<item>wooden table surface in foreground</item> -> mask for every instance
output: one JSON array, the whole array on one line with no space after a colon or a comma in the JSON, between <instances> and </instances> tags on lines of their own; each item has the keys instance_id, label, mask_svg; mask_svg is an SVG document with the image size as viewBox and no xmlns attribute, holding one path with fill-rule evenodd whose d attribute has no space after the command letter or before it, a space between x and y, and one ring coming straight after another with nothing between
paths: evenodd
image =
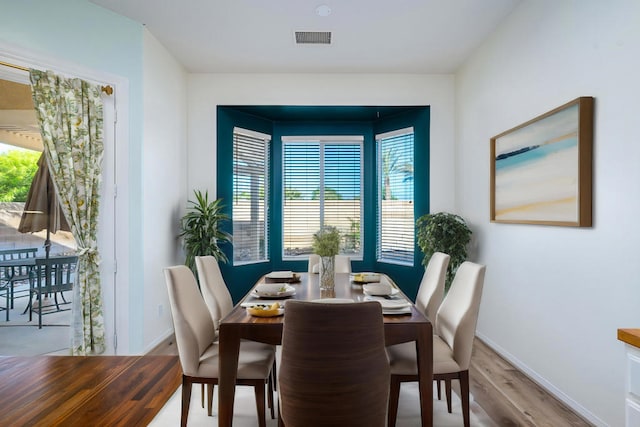
<instances>
[{"instance_id":1,"label":"wooden table surface in foreground","mask_svg":"<svg viewBox=\"0 0 640 427\"><path fill-rule=\"evenodd\" d=\"M130 426L147 425L155 416L180 385L182 372L177 356L39 356L35 357L0 357L0 426L53 426L57 425L72 426Z\"/></svg>"},{"instance_id":2,"label":"wooden table surface in foreground","mask_svg":"<svg viewBox=\"0 0 640 427\"><path fill-rule=\"evenodd\" d=\"M220 365L218 422L219 426L230 427L233 421L233 409L235 394L235 386L240 340L244 338L277 345L281 343L283 320L286 316L286 307L284 316L268 318L252 317L239 304L220 322L219 337L219 361ZM424 357L419 357L419 384L422 421L422 427L433 426L433 391L432 380L433 331L431 323L412 305L411 314L403 315L384 315L386 345L415 341L417 350ZM301 273L301 282L293 285L297 292L291 299L308 300L330 297L339 298L350 298L357 301L364 299L362 286L350 283L348 273L336 273L335 291L330 294L320 291L317 274ZM261 279L256 285L260 284L265 279Z\"/></svg>"}]
</instances>

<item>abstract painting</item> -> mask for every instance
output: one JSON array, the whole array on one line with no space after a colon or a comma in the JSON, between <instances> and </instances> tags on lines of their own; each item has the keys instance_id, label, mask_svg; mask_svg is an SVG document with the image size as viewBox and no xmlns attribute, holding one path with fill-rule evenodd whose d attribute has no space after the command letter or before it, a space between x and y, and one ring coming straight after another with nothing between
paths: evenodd
<instances>
[{"instance_id":1,"label":"abstract painting","mask_svg":"<svg viewBox=\"0 0 640 427\"><path fill-rule=\"evenodd\" d=\"M594 99L590 97L581 97L516 127L491 138L491 222L517 223L587 227L592 226L592 152Z\"/></svg>"}]
</instances>

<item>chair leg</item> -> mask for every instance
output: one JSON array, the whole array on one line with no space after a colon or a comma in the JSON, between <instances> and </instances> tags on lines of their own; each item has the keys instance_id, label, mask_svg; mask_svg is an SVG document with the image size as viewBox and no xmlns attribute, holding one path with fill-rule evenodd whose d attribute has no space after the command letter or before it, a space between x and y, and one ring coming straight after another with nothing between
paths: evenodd
<instances>
[{"instance_id":1,"label":"chair leg","mask_svg":"<svg viewBox=\"0 0 640 427\"><path fill-rule=\"evenodd\" d=\"M203 409L205 406L205 385L203 382L201 385L201 405Z\"/></svg>"},{"instance_id":2,"label":"chair leg","mask_svg":"<svg viewBox=\"0 0 640 427\"><path fill-rule=\"evenodd\" d=\"M8 323L9 319L9 306L10 308L9 299L9 293L8 289L4 289L6 290L6 295L5 293L6 299L6 309L5 307L6 315L6 320Z\"/></svg>"},{"instance_id":3,"label":"chair leg","mask_svg":"<svg viewBox=\"0 0 640 427\"><path fill-rule=\"evenodd\" d=\"M440 380L436 380L437 390L437 399L440 400L441 400L441 382Z\"/></svg>"},{"instance_id":4,"label":"chair leg","mask_svg":"<svg viewBox=\"0 0 640 427\"><path fill-rule=\"evenodd\" d=\"M265 387L264 380L254 384L254 389L258 420L259 427L266 427L265 404Z\"/></svg>"},{"instance_id":5,"label":"chair leg","mask_svg":"<svg viewBox=\"0 0 640 427\"><path fill-rule=\"evenodd\" d=\"M273 386L272 375L269 375L267 382L268 389L267 402L270 409L270 411L271 419L275 419L275 414L273 396Z\"/></svg>"},{"instance_id":6,"label":"chair leg","mask_svg":"<svg viewBox=\"0 0 640 427\"><path fill-rule=\"evenodd\" d=\"M281 411L280 402L278 398L278 427L285 427L285 426L284 422L282 418Z\"/></svg>"},{"instance_id":7,"label":"chair leg","mask_svg":"<svg viewBox=\"0 0 640 427\"><path fill-rule=\"evenodd\" d=\"M25 310L25 312L29 311L29 322L33 321L32 320L33 302L33 293L31 292L29 297L30 299L28 304ZM38 301L38 298L36 298L36 301Z\"/></svg>"},{"instance_id":8,"label":"chair leg","mask_svg":"<svg viewBox=\"0 0 640 427\"><path fill-rule=\"evenodd\" d=\"M271 373L273 387L274 391L277 391L277 367L275 357L274 360L273 365Z\"/></svg>"},{"instance_id":9,"label":"chair leg","mask_svg":"<svg viewBox=\"0 0 640 427\"><path fill-rule=\"evenodd\" d=\"M461 391L462 411L463 415L464 427L470 427L470 419L469 384L469 374L468 370L460 372L459 377Z\"/></svg>"},{"instance_id":10,"label":"chair leg","mask_svg":"<svg viewBox=\"0 0 640 427\"><path fill-rule=\"evenodd\" d=\"M187 421L188 417L191 394L192 382L190 378L184 375L183 374L182 391L182 395L181 418L181 427L187 427Z\"/></svg>"},{"instance_id":11,"label":"chair leg","mask_svg":"<svg viewBox=\"0 0 640 427\"><path fill-rule=\"evenodd\" d=\"M448 412L452 414L452 407L451 392L452 394L451 380L449 379L445 379L445 388L447 404Z\"/></svg>"},{"instance_id":12,"label":"chair leg","mask_svg":"<svg viewBox=\"0 0 640 427\"><path fill-rule=\"evenodd\" d=\"M390 387L389 402L388 411L387 418L388 416L387 427L394 427L396 423L397 413L398 412L399 396L401 383L397 377L391 374Z\"/></svg>"},{"instance_id":13,"label":"chair leg","mask_svg":"<svg viewBox=\"0 0 640 427\"><path fill-rule=\"evenodd\" d=\"M41 294L39 294L40 298L39 300L38 315L38 321L39 329L43 328L42 327L42 304L43 302L41 298Z\"/></svg>"},{"instance_id":14,"label":"chair leg","mask_svg":"<svg viewBox=\"0 0 640 427\"><path fill-rule=\"evenodd\" d=\"M215 385L213 384L208 384L207 387L207 410L208 416L212 416L213 398L213 394Z\"/></svg>"}]
</instances>

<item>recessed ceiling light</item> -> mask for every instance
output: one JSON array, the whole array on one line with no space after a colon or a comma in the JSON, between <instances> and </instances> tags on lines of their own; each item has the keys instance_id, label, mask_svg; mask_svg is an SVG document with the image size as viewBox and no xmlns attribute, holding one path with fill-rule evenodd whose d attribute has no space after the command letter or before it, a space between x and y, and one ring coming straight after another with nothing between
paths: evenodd
<instances>
[{"instance_id":1,"label":"recessed ceiling light","mask_svg":"<svg viewBox=\"0 0 640 427\"><path fill-rule=\"evenodd\" d=\"M321 5L316 8L316 13L318 16L325 17L330 15L331 13L331 8L328 6L324 4L322 5Z\"/></svg>"}]
</instances>

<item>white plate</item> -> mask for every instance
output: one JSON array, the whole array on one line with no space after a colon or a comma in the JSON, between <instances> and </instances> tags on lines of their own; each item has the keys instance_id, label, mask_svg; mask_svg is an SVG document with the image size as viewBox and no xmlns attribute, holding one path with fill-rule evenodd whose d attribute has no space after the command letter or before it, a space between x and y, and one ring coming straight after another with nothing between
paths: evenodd
<instances>
[{"instance_id":1,"label":"white plate","mask_svg":"<svg viewBox=\"0 0 640 427\"><path fill-rule=\"evenodd\" d=\"M411 306L411 304L407 301L403 299L392 300L388 300L384 298L376 297L368 297L364 300L369 301L376 301L380 303L384 311L391 310L396 310L403 309Z\"/></svg>"},{"instance_id":2,"label":"white plate","mask_svg":"<svg viewBox=\"0 0 640 427\"><path fill-rule=\"evenodd\" d=\"M295 295L296 291L295 288L287 284L284 284L279 288L284 290L272 291L260 291L255 289L251 292L251 296L258 298L284 298L289 297Z\"/></svg>"},{"instance_id":3,"label":"white plate","mask_svg":"<svg viewBox=\"0 0 640 427\"><path fill-rule=\"evenodd\" d=\"M387 294L380 294L371 292L368 288L367 285L364 285L363 288L363 292L365 295L372 296L382 296L387 295L392 296L397 294L401 291L397 288L393 288L391 289L391 293Z\"/></svg>"},{"instance_id":4,"label":"white plate","mask_svg":"<svg viewBox=\"0 0 640 427\"><path fill-rule=\"evenodd\" d=\"M342 298L322 298L324 299L319 299L313 300L310 302L323 303L337 304L346 303L352 303L356 302L352 299Z\"/></svg>"},{"instance_id":5,"label":"white plate","mask_svg":"<svg viewBox=\"0 0 640 427\"><path fill-rule=\"evenodd\" d=\"M267 278L276 279L289 279L293 278L293 272L291 271L274 271L272 272L267 274L266 276Z\"/></svg>"}]
</instances>

